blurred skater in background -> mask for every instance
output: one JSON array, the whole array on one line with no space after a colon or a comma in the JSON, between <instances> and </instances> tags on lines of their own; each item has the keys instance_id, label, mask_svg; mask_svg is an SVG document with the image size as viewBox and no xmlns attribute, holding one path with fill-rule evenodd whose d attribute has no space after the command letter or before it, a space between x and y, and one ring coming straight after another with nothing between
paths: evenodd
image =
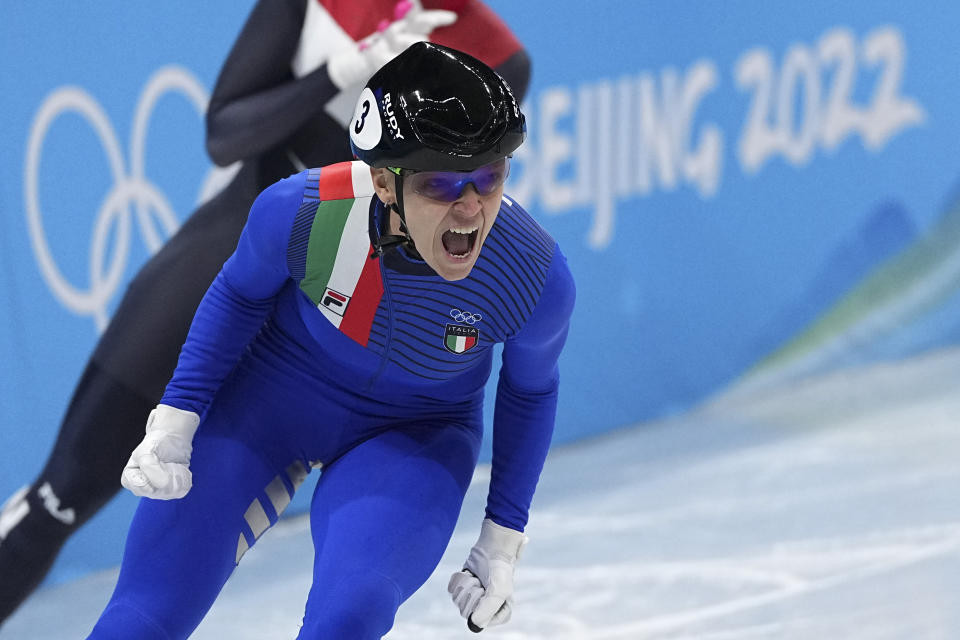
<instances>
[{"instance_id":1,"label":"blurred skater in background","mask_svg":"<svg viewBox=\"0 0 960 640\"><path fill-rule=\"evenodd\" d=\"M116 590L89 638L96 640L187 638L200 622L246 551L278 518L310 467L323 467L309 512L316 556L299 639L376 640L391 630L397 609L429 578L447 547L476 464L483 433L483 398L496 344L504 345L496 395L492 473L478 541L447 588L472 631L508 621L511 615L514 567L524 543L530 505L549 447L556 414L560 358L574 302L574 280L555 240L503 191L512 152L525 140L525 118L505 80L476 58L440 45L419 41L377 71L360 94L348 132L357 160L309 169L271 185L256 199L237 246L200 302L173 375L122 475L124 486L142 497L130 530Z\"/></svg>"},{"instance_id":2,"label":"blurred skater in background","mask_svg":"<svg viewBox=\"0 0 960 640\"><path fill-rule=\"evenodd\" d=\"M478 0L429 0L397 3L393 0L262 0L255 5L219 75L207 113L207 148L215 163L225 166L242 160L241 170L224 190L193 213L175 235L137 274L88 362L64 416L55 445L39 477L8 499L0 514L0 625L46 576L64 542L116 494L120 470L143 435L143 425L172 374L198 302L235 246L254 199L265 187L307 166L321 166L352 158L345 128L363 83L378 68L413 42L426 39L463 49L498 70L521 101L529 82L529 57L503 22Z\"/></svg>"}]
</instances>

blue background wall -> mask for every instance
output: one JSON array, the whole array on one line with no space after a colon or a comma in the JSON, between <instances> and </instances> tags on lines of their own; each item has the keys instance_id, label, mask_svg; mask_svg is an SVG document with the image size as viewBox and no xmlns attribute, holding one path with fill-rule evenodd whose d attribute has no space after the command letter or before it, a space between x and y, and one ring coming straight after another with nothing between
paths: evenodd
<instances>
[{"instance_id":1,"label":"blue background wall","mask_svg":"<svg viewBox=\"0 0 960 640\"><path fill-rule=\"evenodd\" d=\"M492 0L534 57L534 75L526 106L530 139L517 155L510 193L553 231L570 259L578 284L578 305L565 358L556 441L564 442L688 408L737 381L758 382L876 358L898 357L958 341L959 271L953 204L960 122L954 115L960 92L952 81L960 62L955 40L960 8L883 2L732 3L604 1L593 3ZM185 218L217 179L203 150L202 105L252 2L152 3L110 1L88 6L77 3L8 3L0 30L2 114L0 121L0 358L0 496L11 493L40 470L78 375L126 281L177 221ZM134 499L123 495L67 545L54 577L64 579L117 561Z\"/></svg>"}]
</instances>

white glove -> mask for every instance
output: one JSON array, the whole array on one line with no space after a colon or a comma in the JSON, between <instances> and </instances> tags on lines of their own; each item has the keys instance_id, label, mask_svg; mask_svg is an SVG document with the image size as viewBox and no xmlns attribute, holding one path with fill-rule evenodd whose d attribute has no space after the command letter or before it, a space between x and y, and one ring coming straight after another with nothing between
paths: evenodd
<instances>
[{"instance_id":1,"label":"white glove","mask_svg":"<svg viewBox=\"0 0 960 640\"><path fill-rule=\"evenodd\" d=\"M192 486L192 476L189 465L192 448L192 439L201 420L196 413L158 404L148 417L145 438L134 450L122 473L121 484L138 496L165 500L183 498Z\"/></svg>"},{"instance_id":2,"label":"white glove","mask_svg":"<svg viewBox=\"0 0 960 640\"><path fill-rule=\"evenodd\" d=\"M436 28L449 25L457 20L457 14L451 11L441 10L424 10L419 1L413 2L402 0L395 7L395 19L392 23L383 21L377 32L365 38L354 46L330 56L327 66L328 74L335 85L342 90L364 82L382 66L415 42L427 40L432 31Z\"/></svg>"},{"instance_id":3,"label":"white glove","mask_svg":"<svg viewBox=\"0 0 960 640\"><path fill-rule=\"evenodd\" d=\"M501 526L486 518L482 524L480 537L470 552L462 571L453 574L448 585L448 591L463 617L467 619L469 628L475 632L482 631L485 627L506 623L511 617L514 567L522 549L529 539L521 532Z\"/></svg>"}]
</instances>

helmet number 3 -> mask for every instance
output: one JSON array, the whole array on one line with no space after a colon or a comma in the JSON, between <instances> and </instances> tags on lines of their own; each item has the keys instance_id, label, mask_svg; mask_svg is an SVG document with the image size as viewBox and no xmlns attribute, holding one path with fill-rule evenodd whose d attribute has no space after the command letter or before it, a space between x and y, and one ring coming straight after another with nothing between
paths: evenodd
<instances>
[{"instance_id":1,"label":"helmet number 3","mask_svg":"<svg viewBox=\"0 0 960 640\"><path fill-rule=\"evenodd\" d=\"M381 119L376 111L378 103L373 91L367 86L360 95L356 106L349 133L352 143L361 150L370 150L380 143L382 132Z\"/></svg>"},{"instance_id":2,"label":"helmet number 3","mask_svg":"<svg viewBox=\"0 0 960 640\"><path fill-rule=\"evenodd\" d=\"M354 126L354 132L359 135L364 126L365 119L369 112L370 106L369 100L365 100L362 104L362 108L363 110L359 117Z\"/></svg>"}]
</instances>

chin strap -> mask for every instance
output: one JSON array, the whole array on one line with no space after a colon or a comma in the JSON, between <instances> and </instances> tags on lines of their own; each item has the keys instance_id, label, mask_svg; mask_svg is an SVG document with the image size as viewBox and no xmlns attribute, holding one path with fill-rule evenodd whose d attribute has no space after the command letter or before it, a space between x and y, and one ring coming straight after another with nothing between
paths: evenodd
<instances>
[{"instance_id":1,"label":"chin strap","mask_svg":"<svg viewBox=\"0 0 960 640\"><path fill-rule=\"evenodd\" d=\"M407 250L419 257L410 238L406 233L405 226L401 226L401 230L404 231L404 235L385 235L379 236L370 257L371 259L375 259L381 256L387 251L393 248L403 245L408 245Z\"/></svg>"},{"instance_id":2,"label":"chin strap","mask_svg":"<svg viewBox=\"0 0 960 640\"><path fill-rule=\"evenodd\" d=\"M400 230L403 235L378 235L378 239L370 256L370 259L375 259L383 255L385 251L395 247L406 245L406 249L414 259L422 260L422 257L417 250L413 240L408 231L402 206L402 179L399 174L395 174L395 189L397 196L397 202L389 205L389 209L397 213L400 219Z\"/></svg>"}]
</instances>

